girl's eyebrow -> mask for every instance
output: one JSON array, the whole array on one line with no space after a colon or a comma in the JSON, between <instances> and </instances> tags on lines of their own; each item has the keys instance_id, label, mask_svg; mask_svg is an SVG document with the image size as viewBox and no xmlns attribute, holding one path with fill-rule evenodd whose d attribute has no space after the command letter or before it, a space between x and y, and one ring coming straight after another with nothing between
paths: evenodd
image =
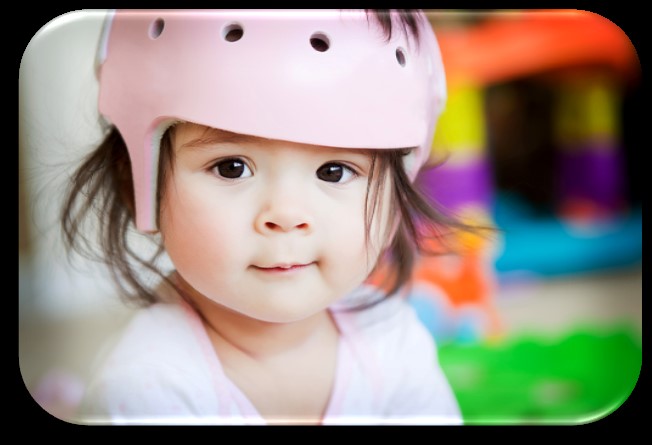
<instances>
[{"instance_id":1,"label":"girl's eyebrow","mask_svg":"<svg viewBox=\"0 0 652 445\"><path fill-rule=\"evenodd\" d=\"M210 128L202 136L190 140L181 145L180 148L202 149L219 144L232 143L252 143L259 142L263 139L261 138L249 135L241 134L218 129Z\"/></svg>"}]
</instances>

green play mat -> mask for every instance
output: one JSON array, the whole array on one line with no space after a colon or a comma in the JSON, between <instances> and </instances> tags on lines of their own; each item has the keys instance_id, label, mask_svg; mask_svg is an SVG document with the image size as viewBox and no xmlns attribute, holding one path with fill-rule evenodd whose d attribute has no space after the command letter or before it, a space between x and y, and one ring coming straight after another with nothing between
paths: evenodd
<instances>
[{"instance_id":1,"label":"green play mat","mask_svg":"<svg viewBox=\"0 0 652 445\"><path fill-rule=\"evenodd\" d=\"M440 345L439 354L441 364L457 397L466 424L582 424L596 421L616 410L628 397L636 385L642 362L641 335L625 325L611 328L589 326L575 329L563 335L523 334L492 341L484 341L471 344L451 343Z\"/></svg>"}]
</instances>

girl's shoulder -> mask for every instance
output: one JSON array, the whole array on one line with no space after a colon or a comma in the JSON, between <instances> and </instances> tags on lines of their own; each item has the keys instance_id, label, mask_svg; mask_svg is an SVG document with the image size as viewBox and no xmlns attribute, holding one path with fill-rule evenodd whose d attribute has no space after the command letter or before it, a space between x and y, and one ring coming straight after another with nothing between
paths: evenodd
<instances>
[{"instance_id":1,"label":"girl's shoulder","mask_svg":"<svg viewBox=\"0 0 652 445\"><path fill-rule=\"evenodd\" d=\"M136 421L139 414L173 413L177 406L187 408L184 395L203 392L210 379L207 362L195 321L189 308L177 303L156 303L148 307L138 309L116 339L103 353L98 366L88 383L80 415L84 416L103 415L111 419L126 415Z\"/></svg>"},{"instance_id":2,"label":"girl's shoulder","mask_svg":"<svg viewBox=\"0 0 652 445\"><path fill-rule=\"evenodd\" d=\"M421 335L425 334L425 328L419 320L416 311L403 295L395 294L383 298L377 289L370 287L361 287L331 308L331 312L341 330L346 334L355 334L364 336L402 339L406 336L413 335Z\"/></svg>"},{"instance_id":3,"label":"girl's shoulder","mask_svg":"<svg viewBox=\"0 0 652 445\"><path fill-rule=\"evenodd\" d=\"M167 350L171 346L188 340L192 335L191 322L190 317L183 305L175 303L156 303L146 307L135 310L130 320L118 334L114 343L111 348L111 359L116 360L124 360L135 359L153 354L163 345L167 345Z\"/></svg>"},{"instance_id":4,"label":"girl's shoulder","mask_svg":"<svg viewBox=\"0 0 652 445\"><path fill-rule=\"evenodd\" d=\"M369 412L384 413L379 423L396 424L459 424L461 420L456 401L445 376L438 362L436 341L420 319L414 307L403 295L395 295L381 300L365 309L357 310L333 310L333 315L342 333L348 362L349 395L346 403L356 403L360 400L366 400L370 405Z\"/></svg>"},{"instance_id":5,"label":"girl's shoulder","mask_svg":"<svg viewBox=\"0 0 652 445\"><path fill-rule=\"evenodd\" d=\"M173 357L175 353L182 353L195 343L201 327L197 315L192 308L173 291L168 284L163 283L158 288L156 292L159 297L159 302L134 310L130 320L117 335L108 353L108 361L116 363L140 363L146 360L161 360L168 356Z\"/></svg>"}]
</instances>

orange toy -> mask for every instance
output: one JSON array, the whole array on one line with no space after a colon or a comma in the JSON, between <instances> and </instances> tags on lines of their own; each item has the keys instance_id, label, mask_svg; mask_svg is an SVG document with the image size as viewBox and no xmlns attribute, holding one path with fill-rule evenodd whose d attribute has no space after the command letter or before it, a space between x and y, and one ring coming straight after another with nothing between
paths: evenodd
<instances>
[{"instance_id":1,"label":"orange toy","mask_svg":"<svg viewBox=\"0 0 652 445\"><path fill-rule=\"evenodd\" d=\"M413 272L411 284L415 286L425 283L431 288L435 287L439 291L431 296L433 304L438 304L435 299L444 294L452 315L462 314L464 309L472 307L478 309L485 319L486 325L483 329L483 335L490 339L499 337L502 332L500 317L493 304L492 298L495 293L496 283L494 277L492 255L493 249L491 240L475 234L465 233L447 235L440 241L429 239L426 248L430 251L443 253L435 255L424 255L417 258ZM374 272L366 283L387 290L389 273L384 262ZM476 222L480 222L480 218L476 218Z\"/></svg>"},{"instance_id":2,"label":"orange toy","mask_svg":"<svg viewBox=\"0 0 652 445\"><path fill-rule=\"evenodd\" d=\"M496 284L494 277L493 264L490 243L470 235L474 240L471 245L465 245L459 253L436 256L422 256L416 264L413 276L414 284L425 282L440 289L446 296L454 312L458 312L466 307L472 306L480 310L486 318L487 324L484 334L491 338L499 336L502 331L500 318L493 304Z\"/></svg>"},{"instance_id":3,"label":"orange toy","mask_svg":"<svg viewBox=\"0 0 652 445\"><path fill-rule=\"evenodd\" d=\"M573 10L495 13L485 21L475 26L443 28L437 34L449 84L462 80L485 85L563 68L589 66L602 66L612 69L619 78L626 80L638 79L640 72L636 50L627 36L616 24L595 13Z\"/></svg>"}]
</instances>

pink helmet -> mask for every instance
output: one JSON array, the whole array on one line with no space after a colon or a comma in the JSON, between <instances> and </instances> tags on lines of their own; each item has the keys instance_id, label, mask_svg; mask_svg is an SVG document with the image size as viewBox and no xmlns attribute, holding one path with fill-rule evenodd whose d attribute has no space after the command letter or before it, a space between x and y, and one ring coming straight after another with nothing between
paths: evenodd
<instances>
[{"instance_id":1,"label":"pink helmet","mask_svg":"<svg viewBox=\"0 0 652 445\"><path fill-rule=\"evenodd\" d=\"M112 12L107 19L98 56L98 77L100 81L99 112L118 128L129 150L135 191L136 225L140 231L156 229L156 186L160 137L172 123L184 121L260 137L326 146L381 149L418 147L406 168L412 180L428 157L437 119L444 106L446 92L444 71L436 38L425 15L417 14L420 40L418 45L401 32L393 32L389 43L364 11L332 10L204 11L130 10Z\"/></svg>"}]
</instances>

